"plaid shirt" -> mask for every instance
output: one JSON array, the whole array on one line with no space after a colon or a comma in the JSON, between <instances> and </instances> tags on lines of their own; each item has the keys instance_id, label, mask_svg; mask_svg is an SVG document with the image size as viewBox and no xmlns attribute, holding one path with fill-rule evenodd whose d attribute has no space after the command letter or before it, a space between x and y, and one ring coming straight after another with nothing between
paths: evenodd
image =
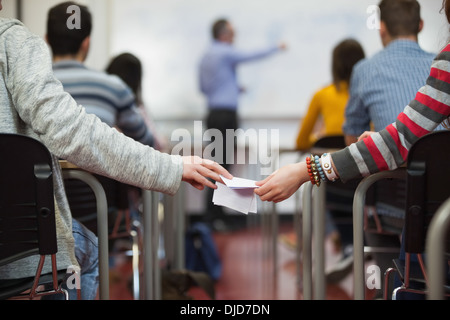
<instances>
[{"instance_id":1,"label":"plaid shirt","mask_svg":"<svg viewBox=\"0 0 450 320\"><path fill-rule=\"evenodd\" d=\"M345 113L345 122L343 128L345 135L359 136L365 131L370 131L372 122L374 131L380 131L393 122L415 95L418 89L424 85L430 70L431 65L435 55L424 51L420 48L417 42L409 40L394 40L385 49L376 54L370 59L366 59L357 64L354 68L350 85L350 96Z\"/></svg>"}]
</instances>

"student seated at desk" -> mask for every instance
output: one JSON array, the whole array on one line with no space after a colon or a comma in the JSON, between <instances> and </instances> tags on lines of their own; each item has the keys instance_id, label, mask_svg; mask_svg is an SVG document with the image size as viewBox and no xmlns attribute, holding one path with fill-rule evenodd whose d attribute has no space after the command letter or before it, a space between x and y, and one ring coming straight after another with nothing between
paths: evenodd
<instances>
[{"instance_id":1,"label":"student seated at desk","mask_svg":"<svg viewBox=\"0 0 450 320\"><path fill-rule=\"evenodd\" d=\"M305 151L311 148L320 137L330 135L343 135L342 127L344 120L345 107L349 98L349 82L354 65L366 56L359 42L353 39L345 39L335 46L332 53L332 83L317 91L314 95L308 107L307 112L301 123L301 126L296 139L296 147L298 150Z\"/></svg>"}]
</instances>

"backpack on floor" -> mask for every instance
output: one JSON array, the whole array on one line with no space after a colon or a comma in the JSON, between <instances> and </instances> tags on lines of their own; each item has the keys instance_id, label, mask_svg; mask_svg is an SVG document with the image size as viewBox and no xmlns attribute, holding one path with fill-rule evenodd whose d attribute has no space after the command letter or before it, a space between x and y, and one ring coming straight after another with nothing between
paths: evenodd
<instances>
[{"instance_id":1,"label":"backpack on floor","mask_svg":"<svg viewBox=\"0 0 450 320\"><path fill-rule=\"evenodd\" d=\"M206 272L213 280L217 280L220 278L222 271L222 265L215 242L212 236L210 228L205 224L200 222L196 222L187 231L185 240L186 269L197 272Z\"/></svg>"}]
</instances>

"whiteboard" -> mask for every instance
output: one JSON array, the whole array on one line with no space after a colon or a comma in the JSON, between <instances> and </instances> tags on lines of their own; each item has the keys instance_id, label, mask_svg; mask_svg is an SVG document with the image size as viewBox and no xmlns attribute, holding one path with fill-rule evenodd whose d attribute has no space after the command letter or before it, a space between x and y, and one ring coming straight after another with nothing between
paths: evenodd
<instances>
[{"instance_id":1,"label":"whiteboard","mask_svg":"<svg viewBox=\"0 0 450 320\"><path fill-rule=\"evenodd\" d=\"M146 0L112 0L111 15L111 55L132 51L142 60L144 67L144 99L155 119L202 119L206 111L206 103L198 88L198 66L200 58L211 40L210 31L212 23L219 17L229 18L236 30L235 46L251 50L284 41L288 44L288 51L241 66L238 70L239 82L247 89L247 93L241 97L239 111L243 119L289 119L302 117L314 92L331 81L331 51L336 44L347 37L356 38L362 45L368 57L383 48L377 30L367 26L373 12L368 9L379 2L372 0L329 0L317 1L295 0ZM437 53L447 40L448 28L444 14L439 13L443 0L421 0L422 14L425 26L419 37L419 42L425 50Z\"/></svg>"}]
</instances>

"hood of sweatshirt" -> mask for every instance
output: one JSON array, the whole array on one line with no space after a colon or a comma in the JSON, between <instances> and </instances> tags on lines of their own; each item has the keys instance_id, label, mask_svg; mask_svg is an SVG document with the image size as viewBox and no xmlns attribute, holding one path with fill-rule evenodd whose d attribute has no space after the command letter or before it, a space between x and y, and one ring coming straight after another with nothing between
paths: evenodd
<instances>
[{"instance_id":1,"label":"hood of sweatshirt","mask_svg":"<svg viewBox=\"0 0 450 320\"><path fill-rule=\"evenodd\" d=\"M15 26L24 26L22 22L16 19L6 18L0 18L0 35L4 34L6 31Z\"/></svg>"}]
</instances>

